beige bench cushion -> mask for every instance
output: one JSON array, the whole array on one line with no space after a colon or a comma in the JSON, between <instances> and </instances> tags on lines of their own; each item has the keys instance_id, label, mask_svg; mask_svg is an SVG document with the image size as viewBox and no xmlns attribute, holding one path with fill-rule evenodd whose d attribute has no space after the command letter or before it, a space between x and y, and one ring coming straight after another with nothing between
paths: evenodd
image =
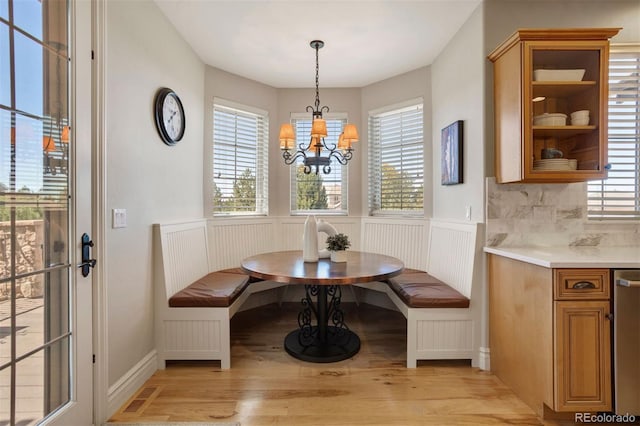
<instances>
[{"instance_id":1,"label":"beige bench cushion","mask_svg":"<svg viewBox=\"0 0 640 426\"><path fill-rule=\"evenodd\" d=\"M169 300L169 307L226 307L230 306L246 287L249 281L249 277L244 274L230 273L217 271L208 274L172 296Z\"/></svg>"},{"instance_id":2,"label":"beige bench cushion","mask_svg":"<svg viewBox=\"0 0 640 426\"><path fill-rule=\"evenodd\" d=\"M469 299L445 283L430 275L426 272L412 269L405 269L401 274L388 280L388 283L394 291L409 307L416 308L469 308Z\"/></svg>"}]
</instances>

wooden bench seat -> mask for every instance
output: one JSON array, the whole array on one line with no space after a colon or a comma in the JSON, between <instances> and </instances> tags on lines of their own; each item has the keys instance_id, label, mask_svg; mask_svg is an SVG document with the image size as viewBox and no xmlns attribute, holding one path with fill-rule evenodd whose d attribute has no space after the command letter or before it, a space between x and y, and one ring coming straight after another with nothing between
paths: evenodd
<instances>
[{"instance_id":1,"label":"wooden bench seat","mask_svg":"<svg viewBox=\"0 0 640 426\"><path fill-rule=\"evenodd\" d=\"M470 303L469 299L447 284L424 271L413 269L405 269L401 274L388 280L387 283L400 298L411 308L468 308Z\"/></svg>"}]
</instances>

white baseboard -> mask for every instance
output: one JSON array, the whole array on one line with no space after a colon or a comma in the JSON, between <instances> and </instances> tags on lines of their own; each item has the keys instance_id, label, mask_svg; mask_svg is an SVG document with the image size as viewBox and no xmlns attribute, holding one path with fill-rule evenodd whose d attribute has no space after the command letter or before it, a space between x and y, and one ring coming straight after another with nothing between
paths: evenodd
<instances>
[{"instance_id":1,"label":"white baseboard","mask_svg":"<svg viewBox=\"0 0 640 426\"><path fill-rule=\"evenodd\" d=\"M137 390L141 388L144 384L154 373L157 369L157 353L155 349L150 352L132 368L111 386L108 389L108 417L111 417Z\"/></svg>"},{"instance_id":2,"label":"white baseboard","mask_svg":"<svg viewBox=\"0 0 640 426\"><path fill-rule=\"evenodd\" d=\"M484 347L480 347L479 350L479 368L482 370L486 371L490 371L490 348Z\"/></svg>"}]
</instances>

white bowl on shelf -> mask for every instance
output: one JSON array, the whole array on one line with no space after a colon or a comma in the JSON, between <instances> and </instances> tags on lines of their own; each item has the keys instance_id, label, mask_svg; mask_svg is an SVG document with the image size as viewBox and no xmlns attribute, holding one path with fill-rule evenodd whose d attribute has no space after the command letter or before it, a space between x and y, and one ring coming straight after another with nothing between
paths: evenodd
<instances>
[{"instance_id":1,"label":"white bowl on shelf","mask_svg":"<svg viewBox=\"0 0 640 426\"><path fill-rule=\"evenodd\" d=\"M567 115L560 113L545 113L534 117L533 122L534 126L565 126L566 124Z\"/></svg>"},{"instance_id":2,"label":"white bowl on shelf","mask_svg":"<svg viewBox=\"0 0 640 426\"><path fill-rule=\"evenodd\" d=\"M581 81L585 73L585 69L539 69L534 71L534 81Z\"/></svg>"},{"instance_id":3,"label":"white bowl on shelf","mask_svg":"<svg viewBox=\"0 0 640 426\"><path fill-rule=\"evenodd\" d=\"M572 118L571 121L571 125L578 126L585 126L589 125L590 120L588 116L586 117L576 118Z\"/></svg>"},{"instance_id":4,"label":"white bowl on shelf","mask_svg":"<svg viewBox=\"0 0 640 426\"><path fill-rule=\"evenodd\" d=\"M588 125L590 120L589 116L590 112L589 110L579 110L581 111L576 111L570 114L571 120L571 124L574 125Z\"/></svg>"}]
</instances>

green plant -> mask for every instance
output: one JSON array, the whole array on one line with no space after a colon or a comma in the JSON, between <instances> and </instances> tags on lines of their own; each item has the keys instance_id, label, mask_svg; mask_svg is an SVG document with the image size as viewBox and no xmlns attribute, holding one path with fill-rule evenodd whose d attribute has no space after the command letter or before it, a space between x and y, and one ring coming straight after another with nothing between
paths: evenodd
<instances>
[{"instance_id":1,"label":"green plant","mask_svg":"<svg viewBox=\"0 0 640 426\"><path fill-rule=\"evenodd\" d=\"M348 238L348 236L342 233L339 233L332 236L329 236L326 241L327 245L327 249L330 251L336 251L345 250L350 247L351 244Z\"/></svg>"}]
</instances>

